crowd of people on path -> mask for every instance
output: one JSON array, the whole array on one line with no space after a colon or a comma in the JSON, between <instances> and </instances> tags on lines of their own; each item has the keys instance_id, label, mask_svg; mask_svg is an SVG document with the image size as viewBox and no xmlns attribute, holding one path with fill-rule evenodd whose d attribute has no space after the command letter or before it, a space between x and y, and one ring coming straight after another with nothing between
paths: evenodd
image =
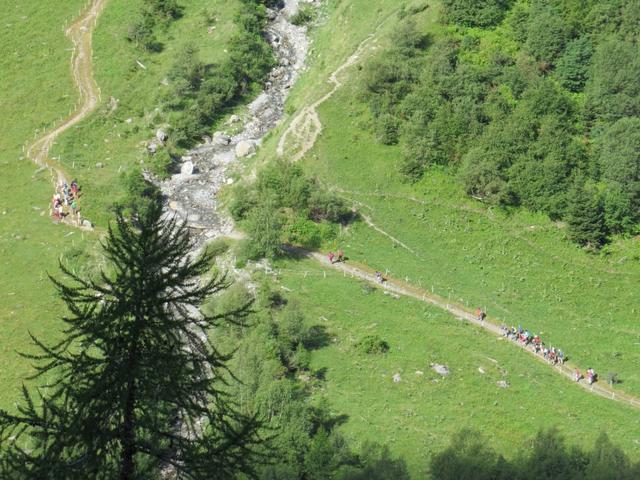
<instances>
[{"instance_id":1,"label":"crowd of people on path","mask_svg":"<svg viewBox=\"0 0 640 480\"><path fill-rule=\"evenodd\" d=\"M75 179L69 184L65 181L58 184L55 192L51 200L51 208L50 212L52 217L57 220L61 221L68 218L79 226L81 223L81 219L79 207L79 199L81 194L79 186Z\"/></svg>"},{"instance_id":2,"label":"crowd of people on path","mask_svg":"<svg viewBox=\"0 0 640 480\"><path fill-rule=\"evenodd\" d=\"M535 334L524 328L521 325L508 327L502 323L500 329L504 337L517 343L523 347L529 349L536 354L542 356L549 363L553 365L563 365L566 359L564 351L553 346L546 345L542 340L539 334ZM330 250L327 257L330 264L346 261L343 250L338 250L337 254ZM597 381L597 373L590 366L586 371L586 380L590 386ZM475 318L481 325L486 317L486 313L482 308L478 307L475 311ZM375 282L383 285L386 280L380 271L375 271ZM585 378L577 367L572 377L577 382Z\"/></svg>"},{"instance_id":3,"label":"crowd of people on path","mask_svg":"<svg viewBox=\"0 0 640 480\"><path fill-rule=\"evenodd\" d=\"M502 335L506 338L511 340L517 343L523 347L531 349L536 355L542 355L551 365L563 365L566 359L565 353L560 349L552 346L550 347L543 342L539 334L534 334L527 329L523 329L520 324L517 328L513 326L510 328L503 324L501 328ZM597 380L597 375L593 368L586 369L586 378L590 386ZM576 367L573 377L577 383L584 378L580 370Z\"/></svg>"},{"instance_id":4,"label":"crowd of people on path","mask_svg":"<svg viewBox=\"0 0 640 480\"><path fill-rule=\"evenodd\" d=\"M327 257L330 264L338 263L340 262L344 262L345 258L343 250L339 249L337 253L332 252L334 251L329 251Z\"/></svg>"}]
</instances>

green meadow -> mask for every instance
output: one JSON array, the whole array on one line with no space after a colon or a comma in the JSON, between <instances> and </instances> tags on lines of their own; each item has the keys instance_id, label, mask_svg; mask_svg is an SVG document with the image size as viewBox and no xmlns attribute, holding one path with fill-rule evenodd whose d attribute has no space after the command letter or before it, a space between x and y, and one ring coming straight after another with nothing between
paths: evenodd
<instances>
[{"instance_id":1,"label":"green meadow","mask_svg":"<svg viewBox=\"0 0 640 480\"><path fill-rule=\"evenodd\" d=\"M74 0L56 3L26 0L6 6L0 31L0 49L3 53L0 63L0 108L5 119L0 144L0 187L5 194L0 211L0 315L0 351L3 367L0 371L0 407L10 407L16 398L21 383L30 373L29 362L18 357L16 351L27 351L30 345L29 332L43 338L52 338L60 325L54 320L64 313L47 278L47 272L56 272L58 259L66 252L77 257L89 239L79 232L52 223L48 216L48 202L53 190L49 172L38 170L23 154L23 146L45 127L50 127L60 118L67 115L76 102L76 94L70 73L70 45L63 33L63 26L76 16L84 1Z\"/></svg>"},{"instance_id":2,"label":"green meadow","mask_svg":"<svg viewBox=\"0 0 640 480\"><path fill-rule=\"evenodd\" d=\"M38 169L23 155L23 149L41 130L50 128L67 115L77 102L77 92L70 73L71 44L64 34L64 26L76 18L87 1L75 0L55 3L27 0L7 6L0 31L0 86L0 104L5 120L0 145L0 186L7 195L0 209L0 323L0 357L4 361L0 373L0 408L10 408L18 397L20 385L31 373L30 362L18 356L18 352L30 351L30 332L42 339L55 339L63 325L57 320L64 315L64 311L47 275L58 275L58 261L62 260L74 268L99 264L95 256L98 235L54 224L48 217L49 199L53 192L50 173ZM101 104L93 114L57 139L50 155L59 159L67 172L78 179L84 194L81 206L85 216L97 225L97 232L104 230L112 214L107 207L123 195L122 175L143 159L142 141L154 136L156 125L153 114L161 85L176 53L187 41L197 45L204 62L215 62L225 56L225 45L233 31L233 18L239 2L194 0L183 3L184 15L167 29L158 31L158 40L164 44L164 50L157 54L142 53L126 40L127 29L143 1L109 0L98 21L93 40L94 76L101 90ZM98 162L104 163L104 168L95 168ZM118 101L114 110L111 97ZM202 23L205 16L213 22ZM138 67L137 60L147 68Z\"/></svg>"},{"instance_id":3,"label":"green meadow","mask_svg":"<svg viewBox=\"0 0 640 480\"><path fill-rule=\"evenodd\" d=\"M640 249L636 238L615 240L598 255L588 253L567 241L564 226L540 215L521 210L503 210L489 207L466 196L462 188L445 169L433 168L417 185L403 182L396 167L401 157L400 147L380 145L370 131L371 118L361 96L359 65L344 72L345 84L317 110L324 128L314 147L303 160L305 168L368 217L377 227L408 246L408 250L361 222L348 226L340 240L352 258L401 278L472 307L481 306L499 322L524 326L542 335L547 342L562 347L573 360L584 368L591 366L604 375L608 372L618 373L623 390L640 395L640 376L639 333L636 320L640 309L635 288L640 277ZM390 2L380 2L379 8L363 9L355 2L340 2L326 22L313 33L317 55L312 57L310 68L292 95L290 113L320 97L326 89L326 78L376 26L376 19L388 18L377 34L376 50L386 43L388 34L399 21ZM430 2L430 7L413 17L432 35L438 35L437 7ZM262 150L265 159L274 155L273 141ZM369 16L353 18L355 9Z\"/></svg>"},{"instance_id":4,"label":"green meadow","mask_svg":"<svg viewBox=\"0 0 640 480\"><path fill-rule=\"evenodd\" d=\"M276 270L279 284L292 292L286 295L298 302L310 323L324 329L328 338L325 346L313 352L311 369L325 378L314 391L313 400L327 399L334 414L348 417L340 430L355 442L376 441L387 444L394 454L404 457L414 478L424 478L430 455L443 449L454 432L466 427L482 432L488 443L507 458L512 457L539 429L556 426L571 444L589 446L603 430L635 459L640 453L638 433L640 426L637 410L587 393L582 389L501 337L495 337L434 307L412 299L391 297L379 289L371 292L362 282L308 260L278 262ZM389 352L381 355L367 355L356 349L356 343L368 335L376 335L389 344ZM449 366L450 376L442 377L429 367L432 363ZM509 388L502 388L496 383L503 380L509 383ZM395 383L391 377L399 373L402 381Z\"/></svg>"},{"instance_id":5,"label":"green meadow","mask_svg":"<svg viewBox=\"0 0 640 480\"><path fill-rule=\"evenodd\" d=\"M52 152L53 157L59 157L62 165L79 179L84 188L85 200L82 205L86 217L104 226L112 214L104 207L121 198L124 193L121 175L149 159L143 142L153 138L157 128L166 128L163 115L157 108L159 96L168 88L163 82L178 52L188 43L195 45L203 62L216 63L225 57L225 46L234 30L233 18L239 7L239 1L208 0L193 0L183 3L183 16L169 25L158 29L157 38L164 48L158 53L148 53L134 47L126 38L129 26L135 17L131 14L140 10L143 1L110 0L101 16L93 38L94 62L94 76L101 90L102 103L90 117L64 134ZM96 168L97 163L103 164L102 168Z\"/></svg>"},{"instance_id":6,"label":"green meadow","mask_svg":"<svg viewBox=\"0 0 640 480\"><path fill-rule=\"evenodd\" d=\"M388 35L399 23L396 2L379 2L366 8L357 0L347 2L327 2L323 19L311 34L314 41L309 68L293 90L287 110L288 117L261 150L259 162L274 158L277 140L296 113L328 92L327 77L373 32L377 37L358 64L343 72L344 85L317 110L324 128L314 147L302 161L305 169L347 201L381 230L408 246L408 250L360 220L344 228L338 241L325 249L343 248L348 257L474 309L481 305L496 322L522 326L540 334L547 343L560 347L580 368L594 367L604 379L610 371L617 373L621 382L615 388L640 396L640 369L637 286L640 275L638 238L617 238L595 256L567 241L565 225L528 211L493 208L468 197L445 168L432 168L418 184L404 183L397 172L401 148L381 145L371 134L371 116L361 96L361 65L388 42ZM575 443L591 442L600 431L608 431L625 450L638 457L637 411L588 394L513 347L455 321L450 316L409 300L363 294L359 282L328 272L326 278L308 262L282 264L282 284L293 289L312 319L329 328L337 342L313 354L314 368L328 368L325 385L317 395L327 398L336 412L350 416L342 429L357 439L387 439L395 451L406 456L414 473L423 472L429 453L443 447L451 433L466 426L485 432L490 440L505 456L542 427L555 425ZM352 344L373 331L391 344L391 352L382 358L357 355ZM437 2L428 2L428 7L413 17L431 36L439 33ZM432 362L448 363L456 373L440 382L427 366ZM507 371L512 387L506 390L495 388L500 369ZM390 376L401 372L404 382L394 385ZM480 375L478 367L494 373Z\"/></svg>"}]
</instances>

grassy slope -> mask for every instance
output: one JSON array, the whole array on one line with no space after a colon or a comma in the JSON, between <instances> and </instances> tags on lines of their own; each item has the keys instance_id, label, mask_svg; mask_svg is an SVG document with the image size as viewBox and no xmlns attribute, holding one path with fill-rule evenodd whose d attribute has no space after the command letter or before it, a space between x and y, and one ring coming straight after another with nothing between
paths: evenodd
<instances>
[{"instance_id":1,"label":"grassy slope","mask_svg":"<svg viewBox=\"0 0 640 480\"><path fill-rule=\"evenodd\" d=\"M29 363L16 357L16 350L27 350L30 344L27 330L48 339L56 329L52 319L62 313L46 275L46 271L55 271L59 254L71 247L75 249L84 243L79 232L72 232L65 227L53 225L45 213L52 190L49 175L45 171L34 176L35 167L22 156L22 147L27 140L33 139L35 130L48 126L69 112L75 103L76 98L69 67L70 45L63 33L63 24L76 17L85 0L71 0L59 3L26 0L5 6L0 34L0 106L4 119L0 145L0 188L4 195L0 213L0 354L3 366L0 370L0 408L9 407L15 398L21 381L29 374Z\"/></svg>"},{"instance_id":2,"label":"grassy slope","mask_svg":"<svg viewBox=\"0 0 640 480\"><path fill-rule=\"evenodd\" d=\"M100 19L99 27L94 35L95 77L102 93L102 105L90 118L62 136L53 152L54 156L61 156L62 162L83 184L86 196L83 205L86 217L103 226L111 215L103 206L122 195L122 187L119 180L120 174L138 164L145 156L141 142L154 136L159 117L153 114L158 96L166 87L161 84L173 62L174 56L188 41L198 46L202 61L209 62L220 61L226 54L224 47L234 30L233 19L240 0L192 0L180 2L184 7L184 16L172 24L166 32L159 31L158 39L166 46L160 54L146 54L133 48L126 38L128 26L133 21L132 12L139 12L142 0L110 0ZM213 25L204 24L202 11L214 12L217 20ZM110 105L111 96L118 101L118 107L113 111ZM98 161L106 165L100 169L94 167ZM141 68L135 61L140 61L147 69ZM208 26L216 26L209 34ZM131 117L132 123L125 123Z\"/></svg>"},{"instance_id":3,"label":"grassy slope","mask_svg":"<svg viewBox=\"0 0 640 480\"><path fill-rule=\"evenodd\" d=\"M45 340L54 338L62 325L56 320L65 313L47 277L47 272L56 273L58 260L62 254L76 264L82 264L94 251L96 237L52 223L45 213L52 190L48 173L42 172L34 176L35 166L21 156L23 143L33 138L36 129L50 127L60 118L66 116L76 103L77 95L70 73L70 45L63 33L63 25L76 17L85 0L71 0L58 4L26 0L6 8L0 36L0 85L10 87L0 89L0 104L5 120L0 138L0 189L7 194L0 211L0 323L0 357L4 366L0 371L0 408L10 408L18 394L19 385L30 373L30 362L19 357L15 351L27 351L31 346L28 330ZM94 36L95 76L102 93L103 104L90 118L59 138L51 155L60 156L70 172L78 176L85 193L83 206L86 216L103 226L110 216L104 205L122 193L117 170L128 168L140 159L139 142L155 132L143 116L153 99L178 47L188 40L198 44L205 61L215 61L225 55L224 45L233 31L232 17L239 3L235 1L184 0L185 16L160 38L168 45L166 51L156 56L136 55L123 37L140 1L110 0L101 16ZM199 18L204 6L217 14L216 28L211 35ZM120 100L118 110L106 115L104 107L111 95ZM146 71L134 67L135 59L139 59L148 67ZM95 162L107 163L104 169L94 169ZM131 126L123 122L128 117L135 118Z\"/></svg>"},{"instance_id":4,"label":"grassy slope","mask_svg":"<svg viewBox=\"0 0 640 480\"><path fill-rule=\"evenodd\" d=\"M419 185L404 185L396 172L401 148L379 145L368 131L368 114L358 96L358 68L352 68L348 83L318 109L324 129L315 147L307 156L305 167L329 185L359 194L343 194L351 200L381 228L407 244L416 254L394 246L391 241L361 224L354 225L345 236L348 252L355 258L390 273L433 288L437 293L487 308L489 314L510 324L520 323L543 335L551 343L562 346L580 365L593 367L605 374L609 371L618 372L626 390L640 395L640 356L637 352L639 331L635 319L640 310L634 288L640 278L637 241L620 242L611 248L611 256L592 256L564 240L564 231L544 217L523 211L509 213L493 210L466 198L461 188L445 172L431 171ZM376 9L359 9L367 18L358 19L350 13L360 6L355 2L340 2L340 10L333 12L329 22L316 33L315 49L321 52L293 95L292 106L297 108L326 88L323 79L345 58L375 25ZM433 23L435 7L417 17L426 28L438 32ZM273 151L272 142L265 146L264 156L268 158ZM388 20L384 30L389 30L398 19ZM343 39L345 33L353 36L347 46ZM380 6L392 12L392 7L381 1ZM331 55L331 61L323 61L324 55Z\"/></svg>"},{"instance_id":5,"label":"grassy slope","mask_svg":"<svg viewBox=\"0 0 640 480\"><path fill-rule=\"evenodd\" d=\"M342 246L352 258L421 285L474 307L482 304L492 317L541 332L545 340L561 347L582 367L593 366L605 377L608 371L618 372L626 391L640 395L640 369L637 286L640 275L637 241L617 242L609 256L591 256L564 240L564 230L544 217L524 211L500 212L470 200L446 172L434 170L418 185L405 185L396 173L401 149L378 144L368 131L369 116L358 96L358 67L347 72L350 81L319 109L324 131L304 161L305 168L331 186L360 193L342 194L383 229L407 244L416 254L404 250L360 222L343 232ZM326 316L340 343L314 354L314 366L330 368L325 393L337 412L351 415L344 429L355 437L389 439L397 452L408 456L414 472L423 468L426 450L440 448L451 432L468 425L488 432L492 442L507 454L513 442L530 437L539 426L556 424L576 442L591 439L604 429L637 458L637 412L588 395L516 350L468 328L446 324L444 315L402 299L400 312L378 300L352 301L359 295L357 284L330 276L328 282L300 281L300 267L292 266L293 276L284 275L288 286L309 294L300 297L315 317ZM276 140L296 111L320 97L328 88L325 81L378 23L397 9L397 3L352 1L328 2L329 19L313 33L314 40L309 69L294 89L287 110L291 115L260 151L262 160L274 156ZM398 350L383 359L361 359L344 347L363 334L372 323L379 323L375 329ZM412 372L438 359L462 370L459 390L448 380L436 391L424 391ZM487 366L487 352L509 371L513 389L497 392L493 383L475 374L479 365ZM432 5L416 19L436 34L437 4ZM398 20L391 16L380 31L380 46ZM390 376L402 369L408 385L392 386Z\"/></svg>"},{"instance_id":6,"label":"grassy slope","mask_svg":"<svg viewBox=\"0 0 640 480\"><path fill-rule=\"evenodd\" d=\"M528 355L499 338L495 338L428 305L409 299L394 299L378 291L367 295L359 282L308 261L279 263L281 284L291 290L312 323L325 327L331 340L328 346L314 352L312 366L315 370L326 369L324 387L315 395L327 397L334 413L348 415L348 421L341 427L344 433L358 442L369 440L387 443L394 453L406 458L415 479L424 474L429 454L443 449L452 433L464 427L482 431L491 445L507 456L542 427L557 426L571 443L591 446L599 432L605 431L636 459L640 453L637 433L640 427L637 411L588 394ZM389 354L371 357L360 353L353 347L363 336L378 335L390 344ZM430 363L448 364L452 374L444 380L429 368ZM511 384L508 389L499 388L495 383L505 379ZM390 377L399 372L403 380L396 385Z\"/></svg>"}]
</instances>

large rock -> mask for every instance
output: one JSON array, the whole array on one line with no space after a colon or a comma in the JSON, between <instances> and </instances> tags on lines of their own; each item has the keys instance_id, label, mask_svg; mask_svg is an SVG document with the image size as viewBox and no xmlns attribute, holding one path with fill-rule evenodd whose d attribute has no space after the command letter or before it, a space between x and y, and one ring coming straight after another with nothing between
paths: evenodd
<instances>
[{"instance_id":1,"label":"large rock","mask_svg":"<svg viewBox=\"0 0 640 480\"><path fill-rule=\"evenodd\" d=\"M215 132L213 136L213 143L216 145L224 146L228 145L231 141L231 137L222 132Z\"/></svg>"},{"instance_id":2,"label":"large rock","mask_svg":"<svg viewBox=\"0 0 640 480\"><path fill-rule=\"evenodd\" d=\"M238 158L242 158L254 154L256 150L255 143L251 141L240 141L236 146L235 153Z\"/></svg>"},{"instance_id":3,"label":"large rock","mask_svg":"<svg viewBox=\"0 0 640 480\"><path fill-rule=\"evenodd\" d=\"M147 149L150 154L154 154L157 152L158 146L159 145L153 141L148 144Z\"/></svg>"},{"instance_id":4,"label":"large rock","mask_svg":"<svg viewBox=\"0 0 640 480\"><path fill-rule=\"evenodd\" d=\"M193 175L194 169L194 165L192 161L186 161L181 167L181 176L186 177Z\"/></svg>"},{"instance_id":5,"label":"large rock","mask_svg":"<svg viewBox=\"0 0 640 480\"><path fill-rule=\"evenodd\" d=\"M445 365L439 364L432 364L431 367L434 371L444 377L449 376L450 372L449 368Z\"/></svg>"},{"instance_id":6,"label":"large rock","mask_svg":"<svg viewBox=\"0 0 640 480\"><path fill-rule=\"evenodd\" d=\"M161 142L163 143L168 139L168 135L161 129L158 129L156 132L156 139Z\"/></svg>"}]
</instances>

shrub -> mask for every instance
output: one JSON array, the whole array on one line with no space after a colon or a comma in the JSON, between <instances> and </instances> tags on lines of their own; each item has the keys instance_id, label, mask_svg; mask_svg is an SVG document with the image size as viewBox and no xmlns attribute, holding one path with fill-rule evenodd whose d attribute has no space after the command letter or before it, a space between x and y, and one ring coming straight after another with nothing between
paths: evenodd
<instances>
[{"instance_id":1,"label":"shrub","mask_svg":"<svg viewBox=\"0 0 640 480\"><path fill-rule=\"evenodd\" d=\"M232 198L228 208L232 218L236 221L240 221L246 218L250 211L257 206L257 201L254 192L249 190L248 188L242 185L239 185L234 188Z\"/></svg>"},{"instance_id":2,"label":"shrub","mask_svg":"<svg viewBox=\"0 0 640 480\"><path fill-rule=\"evenodd\" d=\"M149 170L160 179L166 179L170 177L170 173L173 163L173 159L169 152L166 148L161 148L154 154L149 154L145 163Z\"/></svg>"},{"instance_id":3,"label":"shrub","mask_svg":"<svg viewBox=\"0 0 640 480\"><path fill-rule=\"evenodd\" d=\"M363 353L368 354L382 354L387 353L390 347L387 342L381 339L376 335L370 335L363 338L355 345L357 350Z\"/></svg>"},{"instance_id":4,"label":"shrub","mask_svg":"<svg viewBox=\"0 0 640 480\"><path fill-rule=\"evenodd\" d=\"M320 230L317 224L310 220L303 218L298 218L295 222L286 229L285 236L286 241L291 244L301 246L308 249L316 249L320 247L322 240Z\"/></svg>"},{"instance_id":5,"label":"shrub","mask_svg":"<svg viewBox=\"0 0 640 480\"><path fill-rule=\"evenodd\" d=\"M445 12L445 18L450 22L472 27L487 27L495 25L501 21L510 5L510 0L443 0L443 4Z\"/></svg>"},{"instance_id":6,"label":"shrub","mask_svg":"<svg viewBox=\"0 0 640 480\"><path fill-rule=\"evenodd\" d=\"M301 6L298 10L290 19L291 23L297 26L301 26L310 23L314 20L315 12L314 8L310 4L306 4Z\"/></svg>"},{"instance_id":7,"label":"shrub","mask_svg":"<svg viewBox=\"0 0 640 480\"><path fill-rule=\"evenodd\" d=\"M219 237L214 240L206 245L205 250L206 254L212 255L213 257L217 257L222 255L228 251L229 251L230 246L228 242L225 238Z\"/></svg>"}]
</instances>

